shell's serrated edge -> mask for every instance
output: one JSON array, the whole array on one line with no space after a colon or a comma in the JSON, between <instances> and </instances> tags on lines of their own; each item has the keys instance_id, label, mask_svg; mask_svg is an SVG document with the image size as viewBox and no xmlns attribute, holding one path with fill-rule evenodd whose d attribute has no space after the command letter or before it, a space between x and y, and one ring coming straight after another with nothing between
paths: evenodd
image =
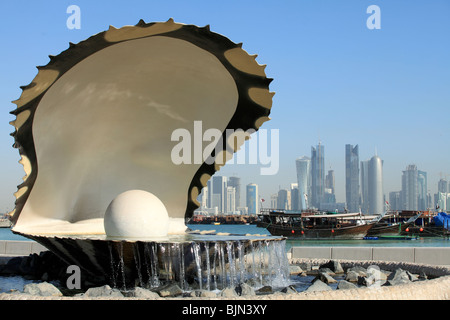
<instances>
[{"instance_id":1,"label":"shell's serrated edge","mask_svg":"<svg viewBox=\"0 0 450 320\"><path fill-rule=\"evenodd\" d=\"M37 66L38 73L30 84L24 87L19 99L13 101L17 108L9 113L17 115L13 125L16 129L13 134L15 141L14 146L18 148L22 159L27 159L26 168L23 160L25 175L23 183L17 187L15 207L9 214L11 222L15 224L34 184L38 170L33 143L24 143L27 138L32 139L32 125L35 110L38 106L40 100L45 93L62 75L87 56L118 42L159 35L163 35L184 40L183 35L189 32L194 39L189 39L192 43L215 55L232 74L238 74L234 77L237 87L241 86L243 92L247 92L251 88L260 88L267 91L272 79L266 77L265 71L266 65L259 65L256 61L257 55L249 55L242 47L242 43L235 43L221 35L210 31L209 25L202 27L177 23L171 18L164 22L146 23L141 19L136 26L124 26L118 29L111 25L107 30L94 35L76 44L70 43L68 49L55 56L49 55L50 62L45 66ZM270 108L262 106L247 95L240 95L235 113L223 133L224 137L226 129L241 129L245 130L252 129L257 131L262 123L260 119L269 120ZM185 218L190 218L199 205L198 201L190 196L198 195L209 180L224 164L215 162L210 164L203 163L193 178L189 187ZM30 109L30 114L24 123L16 128L17 116ZM57 76L43 84L40 78L47 72L56 72ZM121 32L125 34L115 41L106 40L106 34L117 34ZM238 56L245 60L238 63L229 54L227 58L226 51L234 50ZM204 38L200 39L201 35L193 30L203 30ZM224 47L223 51L211 52L218 47ZM34 88L40 88L30 97L28 96ZM206 49L203 44L205 41L212 45ZM224 150L228 147L225 143Z\"/></svg>"}]
</instances>

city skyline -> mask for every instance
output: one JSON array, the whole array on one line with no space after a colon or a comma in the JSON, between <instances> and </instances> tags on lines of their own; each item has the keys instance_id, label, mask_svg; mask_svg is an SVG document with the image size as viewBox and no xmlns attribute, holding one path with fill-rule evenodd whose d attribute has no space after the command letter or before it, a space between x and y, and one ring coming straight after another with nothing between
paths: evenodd
<instances>
[{"instance_id":1,"label":"city skyline","mask_svg":"<svg viewBox=\"0 0 450 320\"><path fill-rule=\"evenodd\" d=\"M450 58L450 44L446 39L450 30L450 22L446 15L450 10L450 4L447 0L425 1L368 1L352 0L341 2L328 0L314 1L290 0L280 3L263 0L256 5L250 2L229 3L198 0L195 6L185 1L135 1L131 4L78 0L81 17L80 29L69 29L66 23L68 18L67 7L73 3L57 2L4 1L0 3L0 22L5 48L0 54L0 67L2 71L0 90L0 149L2 153L0 164L0 213L14 209L14 195L25 174L21 164L18 150L13 148L14 140L9 134L15 129L8 123L16 119L9 112L17 107L9 101L17 100L21 94L20 86L29 84L37 74L36 66L46 65L49 61L48 55L57 55L68 48L70 42L77 43L112 26L119 27L136 24L141 18L147 22L168 20L201 26L210 25L210 30L225 36L235 43L243 43L242 48L250 54L257 54L257 62L264 66L267 77L275 79L270 83L270 91L275 92L269 121L264 123L260 129L279 130L279 171L272 175L261 175L262 164L226 164L216 175L240 177L242 187L252 182L259 185L259 194L268 202L272 194L297 182L296 158L311 155L311 147L320 144L325 146L323 175L334 169L336 202L345 202L345 144L359 145L359 160L369 160L376 154L383 160L383 187L385 196L402 189L402 173L412 163L426 175L428 189L432 195L436 193L439 180L450 176L450 150L446 147L450 136L450 128L444 121L450 117ZM373 4L379 5L381 15L381 29L369 29L366 24L368 18L367 7Z\"/></svg>"}]
</instances>

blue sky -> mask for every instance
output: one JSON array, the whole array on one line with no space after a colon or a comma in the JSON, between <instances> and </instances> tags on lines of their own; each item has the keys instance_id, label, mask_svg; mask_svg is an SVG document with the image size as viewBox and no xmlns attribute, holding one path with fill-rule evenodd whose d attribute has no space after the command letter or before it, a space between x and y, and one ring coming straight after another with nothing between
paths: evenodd
<instances>
[{"instance_id":1,"label":"blue sky","mask_svg":"<svg viewBox=\"0 0 450 320\"><path fill-rule=\"evenodd\" d=\"M2 38L0 58L0 212L14 208L14 193L24 174L20 164L18 151L12 148L13 138L8 135L14 130L8 123L15 118L8 113L16 107L11 102L20 96L20 86L30 83L38 71L35 66L48 64L48 54L56 55L67 48L70 41L76 43L105 30L111 25L118 27L135 24L142 18L147 22L164 21L172 17L177 22L202 26L209 24L212 31L225 35L236 43L243 42L243 48L251 54L258 54L257 62L267 64L266 73L273 81L269 89L275 92L271 116L272 120L264 125L264 129L278 129L280 137L280 169L276 176L260 176L258 165L232 165L224 167L218 174L241 176L243 185L252 182L259 183L261 196L268 198L271 194L295 181L295 158L305 155L309 156L311 147L321 141L325 148L326 169L335 170L338 201L345 201L345 144L360 145L360 160L367 160L376 153L384 160L384 193L401 189L401 172L409 163L428 173L428 187L433 194L440 176L450 175L449 121L450 117L450 18L450 2L446 0L418 1L357 0L353 1L255 1L245 0L215 1L211 0L179 1L64 1L49 0L45 1L1 1L0 6L0 27ZM381 8L381 30L370 30L366 27L367 7L374 4ZM81 8L81 30L71 30L66 27L67 7L73 4Z\"/></svg>"}]
</instances>

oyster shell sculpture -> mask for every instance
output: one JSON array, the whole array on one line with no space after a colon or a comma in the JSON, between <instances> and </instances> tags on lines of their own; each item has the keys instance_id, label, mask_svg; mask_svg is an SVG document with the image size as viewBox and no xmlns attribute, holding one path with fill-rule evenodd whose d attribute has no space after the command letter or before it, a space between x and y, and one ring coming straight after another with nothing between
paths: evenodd
<instances>
[{"instance_id":1,"label":"oyster shell sculpture","mask_svg":"<svg viewBox=\"0 0 450 320\"><path fill-rule=\"evenodd\" d=\"M23 88L20 98L14 102L18 107L12 112L17 118L10 123L16 128L13 136L26 174L16 193L15 209L8 214L15 232L48 244L45 238L105 235L104 217L114 199L125 192L139 190L150 193L165 206L168 217L167 235L186 232L185 219L190 217L198 206L197 197L210 178L241 145L227 141L226 129L242 129L246 138L248 129L257 130L269 117L273 94L269 90L270 79L266 77L264 69L242 47L223 36L210 31L208 26L202 28L195 26L176 23L171 19L163 23L146 23L141 20L136 26L126 26L119 29L112 27L68 48L57 56L51 56L48 65L37 67L39 72L31 83ZM216 160L177 164L170 157L176 142L171 140L172 133L179 128L188 129L194 139L193 121L201 121L203 131L213 127L221 130L222 152L212 151L209 156ZM126 212L126 220L139 225L140 221L134 221L136 206L130 206L133 210Z\"/></svg>"}]
</instances>

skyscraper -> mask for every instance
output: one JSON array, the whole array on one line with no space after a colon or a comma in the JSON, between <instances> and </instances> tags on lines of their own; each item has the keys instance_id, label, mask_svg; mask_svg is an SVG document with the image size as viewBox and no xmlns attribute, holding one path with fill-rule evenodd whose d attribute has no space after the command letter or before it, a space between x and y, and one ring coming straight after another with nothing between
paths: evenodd
<instances>
[{"instance_id":1,"label":"skyscraper","mask_svg":"<svg viewBox=\"0 0 450 320\"><path fill-rule=\"evenodd\" d=\"M236 204L235 202L236 198L235 193L236 195L236 189L233 187L228 186L226 190L227 191L226 196L226 212L229 213L234 213L236 210Z\"/></svg>"},{"instance_id":2,"label":"skyscraper","mask_svg":"<svg viewBox=\"0 0 450 320\"><path fill-rule=\"evenodd\" d=\"M382 169L383 165L383 161L376 155L369 160L361 162L361 175L362 197L363 202L362 205L362 209L364 213L373 214L380 214L384 212L383 178L383 171Z\"/></svg>"},{"instance_id":3,"label":"skyscraper","mask_svg":"<svg viewBox=\"0 0 450 320\"><path fill-rule=\"evenodd\" d=\"M219 213L224 213L226 210L226 198L227 182L227 178L223 176L213 176L208 182L208 207L211 208L217 207Z\"/></svg>"},{"instance_id":4,"label":"skyscraper","mask_svg":"<svg viewBox=\"0 0 450 320\"><path fill-rule=\"evenodd\" d=\"M289 209L288 206L288 190L284 189L280 189L278 192L277 202L278 208L279 209Z\"/></svg>"},{"instance_id":5,"label":"skyscraper","mask_svg":"<svg viewBox=\"0 0 450 320\"><path fill-rule=\"evenodd\" d=\"M308 208L307 198L310 193L309 187L311 179L310 174L311 176L311 158L304 156L296 159L296 166L298 186L299 198L299 210L303 210Z\"/></svg>"},{"instance_id":6,"label":"skyscraper","mask_svg":"<svg viewBox=\"0 0 450 320\"><path fill-rule=\"evenodd\" d=\"M418 171L416 165L412 164L413 165L408 165L405 171L403 171L402 178L402 203L403 209L408 210L418 210Z\"/></svg>"},{"instance_id":7,"label":"skyscraper","mask_svg":"<svg viewBox=\"0 0 450 320\"><path fill-rule=\"evenodd\" d=\"M252 183L247 185L246 190L246 198L248 210L249 215L250 214L259 214L259 208L258 203L259 199L258 190L258 185L253 183Z\"/></svg>"},{"instance_id":8,"label":"skyscraper","mask_svg":"<svg viewBox=\"0 0 450 320\"><path fill-rule=\"evenodd\" d=\"M346 199L347 207L350 212L356 212L359 210L360 202L359 166L359 148L357 144L354 148L351 144L347 144L345 148L345 154L346 176L345 180L346 194Z\"/></svg>"},{"instance_id":9,"label":"skyscraper","mask_svg":"<svg viewBox=\"0 0 450 320\"><path fill-rule=\"evenodd\" d=\"M426 210L428 207L428 199L427 180L427 173L423 171L419 170L418 171L418 210Z\"/></svg>"},{"instance_id":10,"label":"skyscraper","mask_svg":"<svg viewBox=\"0 0 450 320\"><path fill-rule=\"evenodd\" d=\"M234 187L235 189L235 202L236 208L241 207L240 194L241 194L240 183L240 178L238 177L229 177L228 180L228 186Z\"/></svg>"},{"instance_id":11,"label":"skyscraper","mask_svg":"<svg viewBox=\"0 0 450 320\"><path fill-rule=\"evenodd\" d=\"M313 206L320 209L320 204L323 200L325 183L325 176L324 153L324 146L320 143L315 147L311 147L311 201Z\"/></svg>"}]
</instances>

